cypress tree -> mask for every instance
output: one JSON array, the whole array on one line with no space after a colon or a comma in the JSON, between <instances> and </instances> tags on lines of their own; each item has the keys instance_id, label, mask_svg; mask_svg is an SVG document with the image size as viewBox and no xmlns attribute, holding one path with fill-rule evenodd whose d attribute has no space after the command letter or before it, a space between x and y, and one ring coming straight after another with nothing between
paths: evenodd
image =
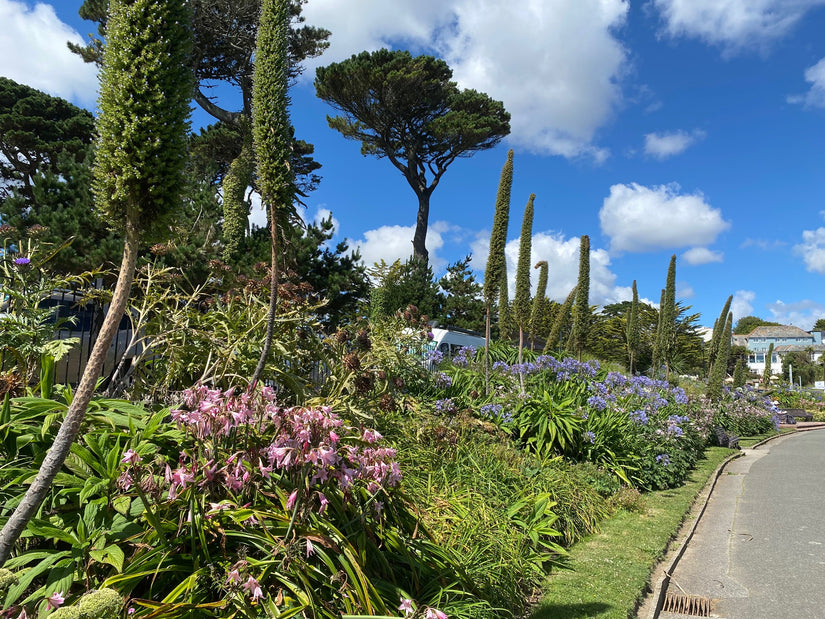
<instances>
[{"instance_id":1,"label":"cypress tree","mask_svg":"<svg viewBox=\"0 0 825 619\"><path fill-rule=\"evenodd\" d=\"M532 243L532 227L534 215L534 206L535 194L531 194L525 208L521 230L519 254L516 276L516 292L514 302L514 318L519 331L519 363L522 363L524 333L527 329L530 318L530 270Z\"/></svg>"},{"instance_id":2,"label":"cypress tree","mask_svg":"<svg viewBox=\"0 0 825 619\"><path fill-rule=\"evenodd\" d=\"M590 317L589 296L589 289L590 277L589 273L590 253L590 247L589 236L583 235L580 242L579 272L574 310L574 320L572 336L572 344L579 360L581 361L587 337L588 322Z\"/></svg>"},{"instance_id":3,"label":"cypress tree","mask_svg":"<svg viewBox=\"0 0 825 619\"><path fill-rule=\"evenodd\" d=\"M507 159L502 169L497 193L494 218L483 287L483 293L486 310L486 316L485 337L486 341L485 354L485 375L488 375L491 316L492 307L503 286L506 294L506 267L505 250L509 217L510 198L513 174L513 149L507 153Z\"/></svg>"},{"instance_id":4,"label":"cypress tree","mask_svg":"<svg viewBox=\"0 0 825 619\"><path fill-rule=\"evenodd\" d=\"M721 333L724 328L726 317L729 312L732 301L732 295L730 295L725 303L718 319L715 321L707 357L708 363L708 378L709 378L715 358L717 354L721 338Z\"/></svg>"},{"instance_id":5,"label":"cypress tree","mask_svg":"<svg viewBox=\"0 0 825 619\"><path fill-rule=\"evenodd\" d=\"M293 202L293 176L290 163L292 139L288 113L288 45L290 0L263 0L256 42L253 94L253 134L262 204L268 209L271 247L270 294L266 333L259 361L249 382L254 386L262 373L268 359L274 331L279 273L278 259L284 254L282 246L286 242L287 230L298 217Z\"/></svg>"},{"instance_id":6,"label":"cypress tree","mask_svg":"<svg viewBox=\"0 0 825 619\"><path fill-rule=\"evenodd\" d=\"M727 363L730 352L732 328L732 313L729 313L722 334L717 355L714 361L710 381L709 379L707 390L707 396L713 401L719 401L722 397L724 380L727 374Z\"/></svg>"},{"instance_id":7,"label":"cypress tree","mask_svg":"<svg viewBox=\"0 0 825 619\"><path fill-rule=\"evenodd\" d=\"M745 366L743 359L740 356L737 360L734 372L733 379L733 387L736 389L744 386L746 381Z\"/></svg>"},{"instance_id":8,"label":"cypress tree","mask_svg":"<svg viewBox=\"0 0 825 619\"><path fill-rule=\"evenodd\" d=\"M530 326L531 350L534 349L537 334L542 311L545 305L546 291L548 280L548 265L547 261L539 261L534 266L534 268L540 269L537 292L532 304Z\"/></svg>"},{"instance_id":9,"label":"cypress tree","mask_svg":"<svg viewBox=\"0 0 825 619\"><path fill-rule=\"evenodd\" d=\"M546 342L544 351L545 353L553 351L555 346L560 346L560 341L563 327L570 314L577 291L575 286L568 295L563 305L557 311L554 323Z\"/></svg>"},{"instance_id":10,"label":"cypress tree","mask_svg":"<svg viewBox=\"0 0 825 619\"><path fill-rule=\"evenodd\" d=\"M763 386L768 386L770 383L770 379L772 372L771 362L774 348L774 344L770 343L766 356L765 361L765 366L762 379Z\"/></svg>"},{"instance_id":11,"label":"cypress tree","mask_svg":"<svg viewBox=\"0 0 825 619\"><path fill-rule=\"evenodd\" d=\"M638 351L640 339L639 310L639 300L636 280L634 280L632 286L632 300L627 321L627 330L626 335L629 365L629 374L634 375L636 355Z\"/></svg>"},{"instance_id":12,"label":"cypress tree","mask_svg":"<svg viewBox=\"0 0 825 619\"><path fill-rule=\"evenodd\" d=\"M183 171L187 158L187 139L189 107L193 86L191 67L191 15L184 0L112 0L109 8L106 45L100 75L98 134L98 147L95 159L93 189L97 207L116 230L122 232L125 238L121 266L111 302L85 369L54 442L44 458L37 476L0 533L0 567L6 562L16 541L41 504L70 451L96 387L98 377L128 302L141 236L161 231L180 205Z\"/></svg>"},{"instance_id":13,"label":"cypress tree","mask_svg":"<svg viewBox=\"0 0 825 619\"><path fill-rule=\"evenodd\" d=\"M672 255L669 264L663 301L662 313L659 315L662 319L661 345L660 352L661 361L665 366L665 378L668 379L672 364L675 351L676 330L675 325L676 318L675 287L676 255Z\"/></svg>"}]
</instances>

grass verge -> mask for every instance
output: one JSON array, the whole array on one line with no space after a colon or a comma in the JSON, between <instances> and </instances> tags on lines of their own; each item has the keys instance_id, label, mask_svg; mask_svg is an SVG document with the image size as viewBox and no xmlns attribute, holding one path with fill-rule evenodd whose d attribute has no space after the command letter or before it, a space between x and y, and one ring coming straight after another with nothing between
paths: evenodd
<instances>
[{"instance_id":1,"label":"grass verge","mask_svg":"<svg viewBox=\"0 0 825 619\"><path fill-rule=\"evenodd\" d=\"M567 564L570 570L553 572L548 580L543 599L531 614L531 619L579 619L585 617L623 619L634 616L639 603L649 585L650 576L657 563L665 554L669 543L686 517L694 501L719 465L733 450L717 447L707 449L686 483L679 488L645 494L639 508L632 511L622 509L602 524L600 533L589 536L570 549Z\"/></svg>"}]
</instances>

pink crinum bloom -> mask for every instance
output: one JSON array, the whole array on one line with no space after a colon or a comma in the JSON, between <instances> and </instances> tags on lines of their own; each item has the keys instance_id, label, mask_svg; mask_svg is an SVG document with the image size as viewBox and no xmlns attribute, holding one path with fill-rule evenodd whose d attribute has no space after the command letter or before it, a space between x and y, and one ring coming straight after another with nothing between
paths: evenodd
<instances>
[{"instance_id":1,"label":"pink crinum bloom","mask_svg":"<svg viewBox=\"0 0 825 619\"><path fill-rule=\"evenodd\" d=\"M263 593L259 584L257 580L253 577L249 576L248 580L242 585L242 588L251 594L253 603L263 597Z\"/></svg>"}]
</instances>

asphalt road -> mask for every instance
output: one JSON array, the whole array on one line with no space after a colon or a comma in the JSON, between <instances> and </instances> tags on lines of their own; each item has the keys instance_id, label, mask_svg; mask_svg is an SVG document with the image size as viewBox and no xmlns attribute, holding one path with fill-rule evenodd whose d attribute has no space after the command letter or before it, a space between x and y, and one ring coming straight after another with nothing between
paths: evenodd
<instances>
[{"instance_id":1,"label":"asphalt road","mask_svg":"<svg viewBox=\"0 0 825 619\"><path fill-rule=\"evenodd\" d=\"M696 596L709 600L710 616L732 619L825 618L825 429L791 434L767 443L757 449L745 450L745 455L729 463L718 480L693 536L671 574L668 593L681 597ZM663 612L659 616L663 619L703 616ZM693 604L694 608L704 606L702 602Z\"/></svg>"}]
</instances>

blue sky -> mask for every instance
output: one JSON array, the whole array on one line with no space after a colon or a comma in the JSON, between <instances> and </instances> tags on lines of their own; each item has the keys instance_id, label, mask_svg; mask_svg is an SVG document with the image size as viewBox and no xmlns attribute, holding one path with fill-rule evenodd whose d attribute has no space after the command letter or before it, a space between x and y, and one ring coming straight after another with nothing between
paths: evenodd
<instances>
[{"instance_id":1,"label":"blue sky","mask_svg":"<svg viewBox=\"0 0 825 619\"><path fill-rule=\"evenodd\" d=\"M512 133L499 147L453 163L432 196L429 240L431 259L437 272L471 252L482 276L499 175L509 147L516 151L508 249L510 276L514 276L523 208L530 193L536 194L532 261L550 262L548 295L561 301L576 281L579 235L591 238L591 303L603 304L628 299L634 278L641 296L657 303L671 254L677 255L677 297L703 314L702 324L711 326L728 295L734 295L734 318L750 315L807 328L825 314L825 18L825 0L523 0L310 0L304 11L308 22L333 31L329 52L306 68L306 79L293 88L291 114L298 136L315 144L323 181L308 200L307 219L330 211L338 224L337 235L359 245L366 261L402 259L409 254L417 201L411 189L388 161L360 156L360 147L327 127L328 106L315 98L311 82L315 66L384 46L437 55L448 61L460 86L475 88L503 101L512 115ZM95 109L95 71L67 53L64 40L79 40L95 27L77 17L78 0L43 2L0 0L0 74ZM195 128L208 124L211 118L199 112L192 117Z\"/></svg>"}]
</instances>

